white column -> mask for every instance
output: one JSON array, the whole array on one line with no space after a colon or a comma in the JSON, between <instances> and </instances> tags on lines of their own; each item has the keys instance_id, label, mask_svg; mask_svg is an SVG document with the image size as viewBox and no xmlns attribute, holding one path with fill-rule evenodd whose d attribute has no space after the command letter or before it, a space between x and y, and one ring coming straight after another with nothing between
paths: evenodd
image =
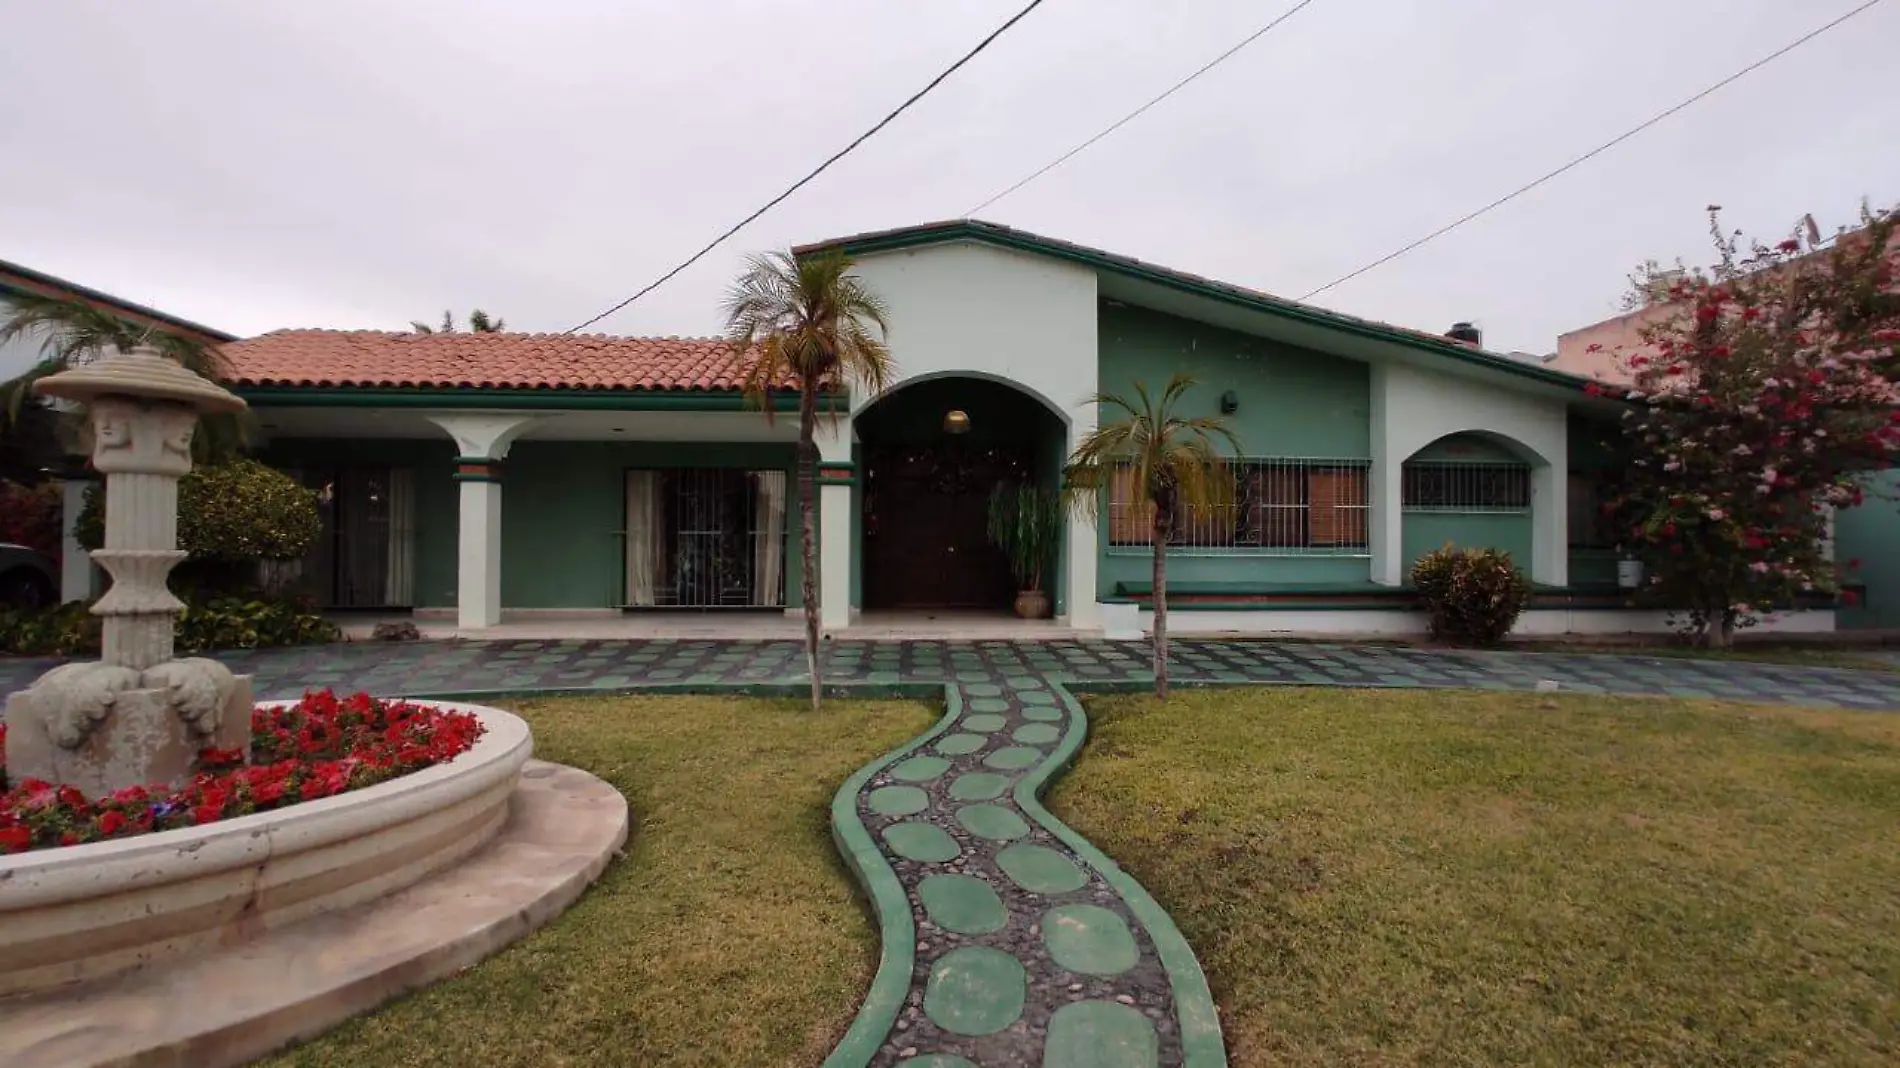
<instances>
[{"instance_id":1,"label":"white column","mask_svg":"<svg viewBox=\"0 0 1900 1068\"><path fill-rule=\"evenodd\" d=\"M1390 392L1388 368L1375 363L1370 369L1370 451L1368 537L1371 583L1390 586L1401 586L1406 578L1406 562L1402 557L1402 466L1407 454L1403 444L1391 423L1398 413Z\"/></svg>"},{"instance_id":2,"label":"white column","mask_svg":"<svg viewBox=\"0 0 1900 1068\"><path fill-rule=\"evenodd\" d=\"M502 620L501 589L501 470L512 443L538 417L515 414L457 414L434 414L428 417L455 439L458 449L455 478L460 485L458 544L457 625L461 631L497 626Z\"/></svg>"},{"instance_id":3,"label":"white column","mask_svg":"<svg viewBox=\"0 0 1900 1068\"><path fill-rule=\"evenodd\" d=\"M1532 471L1532 557L1530 569L1532 582L1542 585L1561 587L1568 584L1567 454L1559 454L1546 463L1536 465Z\"/></svg>"},{"instance_id":4,"label":"white column","mask_svg":"<svg viewBox=\"0 0 1900 1068\"><path fill-rule=\"evenodd\" d=\"M1102 626L1098 587L1099 543L1097 522L1106 522L1107 500L1103 493L1096 502L1097 517L1070 512L1065 521L1067 555L1065 582L1066 622L1070 628L1092 630ZM1064 458L1071 456L1082 438L1094 430L1097 424L1097 414L1092 404L1071 408Z\"/></svg>"},{"instance_id":5,"label":"white column","mask_svg":"<svg viewBox=\"0 0 1900 1068\"><path fill-rule=\"evenodd\" d=\"M852 433L850 421L841 417L834 423L820 425L816 438L820 453L819 476L819 568L818 583L821 627L828 631L847 628L852 622L851 581L857 565L852 553L852 534L857 515L857 471L852 462Z\"/></svg>"},{"instance_id":6,"label":"white column","mask_svg":"<svg viewBox=\"0 0 1900 1068\"><path fill-rule=\"evenodd\" d=\"M76 525L84 506L85 494L92 481L82 478L62 478L62 541L60 587L61 602L85 601L91 599L94 591L93 565L89 554L80 544L76 536Z\"/></svg>"}]
</instances>

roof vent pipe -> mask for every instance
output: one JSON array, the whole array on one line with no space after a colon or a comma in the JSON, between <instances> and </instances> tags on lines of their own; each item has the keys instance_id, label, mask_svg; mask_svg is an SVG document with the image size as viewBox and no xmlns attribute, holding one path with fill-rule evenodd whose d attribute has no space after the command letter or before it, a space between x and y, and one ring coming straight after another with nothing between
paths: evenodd
<instances>
[{"instance_id":1,"label":"roof vent pipe","mask_svg":"<svg viewBox=\"0 0 1900 1068\"><path fill-rule=\"evenodd\" d=\"M1449 338L1476 347L1482 347L1482 333L1480 329L1471 323L1461 321L1454 324L1445 334Z\"/></svg>"}]
</instances>

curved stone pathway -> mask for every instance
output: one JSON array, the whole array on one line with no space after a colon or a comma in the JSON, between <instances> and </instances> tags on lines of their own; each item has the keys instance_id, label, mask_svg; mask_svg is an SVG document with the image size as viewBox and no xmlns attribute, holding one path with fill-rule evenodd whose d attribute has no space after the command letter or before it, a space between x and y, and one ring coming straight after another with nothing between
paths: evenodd
<instances>
[{"instance_id":1,"label":"curved stone pathway","mask_svg":"<svg viewBox=\"0 0 1900 1068\"><path fill-rule=\"evenodd\" d=\"M1177 928L1134 880L1043 809L1036 795L1082 744L1087 724L1080 706L1059 682L1045 675L1024 673L950 685L947 716L925 737L873 764L841 788L833 812L834 832L879 909L884 952L873 994L826 1068L903 1065L921 1068L1212 1068L1226 1064L1218 1024L1204 977Z\"/></svg>"},{"instance_id":2,"label":"curved stone pathway","mask_svg":"<svg viewBox=\"0 0 1900 1068\"><path fill-rule=\"evenodd\" d=\"M1166 914L1130 876L1042 808L1038 795L1082 745L1087 719L1067 686L1096 692L1146 687L1150 681L1145 643L1097 641L1003 642L835 642L825 652L828 683L944 696L949 711L930 732L852 775L833 800L833 834L879 915L881 964L863 1006L825 1068L1225 1068L1219 1022L1198 962ZM1472 653L1342 644L1184 640L1175 643L1174 676L1181 685L1258 684L1555 691L1737 699L1841 708L1900 709L1900 673L1608 654ZM260 698L291 697L319 686L411 697L638 690L783 692L796 684L804 662L797 642L641 640L351 645L230 654L218 658L255 678ZM0 658L0 696L26 685L50 664Z\"/></svg>"}]
</instances>

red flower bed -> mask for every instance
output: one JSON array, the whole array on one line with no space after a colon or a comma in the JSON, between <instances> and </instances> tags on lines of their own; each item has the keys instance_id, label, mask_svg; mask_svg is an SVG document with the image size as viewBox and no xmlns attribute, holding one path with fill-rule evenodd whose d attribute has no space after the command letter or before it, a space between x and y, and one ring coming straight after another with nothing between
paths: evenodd
<instances>
[{"instance_id":1,"label":"red flower bed","mask_svg":"<svg viewBox=\"0 0 1900 1068\"><path fill-rule=\"evenodd\" d=\"M10 786L0 762L0 855L196 826L366 787L450 760L469 749L484 731L475 716L405 703L380 701L362 693L341 700L326 690L308 694L292 706L255 709L252 718L252 764L241 765L237 751L206 750L202 755L205 770L180 789L132 787L103 798L89 799L77 790L29 779ZM4 753L5 727L0 723L0 753Z\"/></svg>"}]
</instances>

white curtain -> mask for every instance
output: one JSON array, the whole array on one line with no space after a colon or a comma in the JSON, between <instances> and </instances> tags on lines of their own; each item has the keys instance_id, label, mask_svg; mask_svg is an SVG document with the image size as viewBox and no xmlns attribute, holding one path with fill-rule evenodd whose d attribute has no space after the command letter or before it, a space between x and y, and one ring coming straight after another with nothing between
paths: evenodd
<instances>
[{"instance_id":1,"label":"white curtain","mask_svg":"<svg viewBox=\"0 0 1900 1068\"><path fill-rule=\"evenodd\" d=\"M663 533L660 528L659 483L657 472L650 470L630 470L626 476L625 570L626 579L625 605L654 605L656 601L655 583L663 551Z\"/></svg>"},{"instance_id":2,"label":"white curtain","mask_svg":"<svg viewBox=\"0 0 1900 1068\"><path fill-rule=\"evenodd\" d=\"M415 513L414 470L407 468L394 468L388 472L388 533L387 562L383 603L390 606L413 606Z\"/></svg>"},{"instance_id":3,"label":"white curtain","mask_svg":"<svg viewBox=\"0 0 1900 1068\"><path fill-rule=\"evenodd\" d=\"M755 487L755 517L754 526L752 604L758 606L779 606L783 604L783 573L787 477L784 471L754 471L753 476Z\"/></svg>"}]
</instances>

